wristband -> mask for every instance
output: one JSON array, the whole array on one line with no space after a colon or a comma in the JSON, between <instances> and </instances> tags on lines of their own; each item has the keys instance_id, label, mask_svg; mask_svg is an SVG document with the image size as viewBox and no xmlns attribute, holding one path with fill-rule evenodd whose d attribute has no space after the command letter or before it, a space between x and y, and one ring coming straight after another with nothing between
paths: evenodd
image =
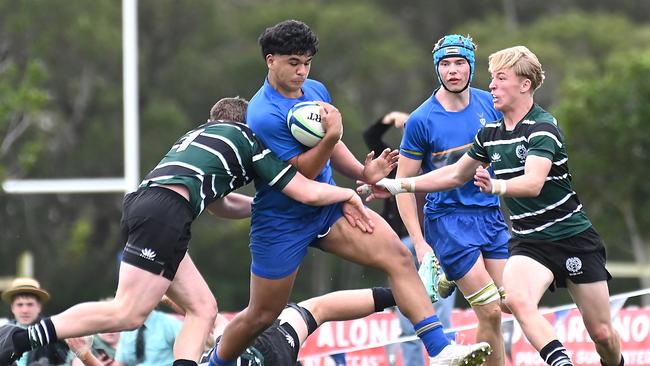
<instances>
[{"instance_id":1,"label":"wristband","mask_svg":"<svg viewBox=\"0 0 650 366\"><path fill-rule=\"evenodd\" d=\"M490 179L491 181L491 194L495 194L501 196L505 195L507 191L507 187L506 182L505 180L497 179Z\"/></svg>"},{"instance_id":2,"label":"wristband","mask_svg":"<svg viewBox=\"0 0 650 366\"><path fill-rule=\"evenodd\" d=\"M394 179L384 178L376 183L376 185L385 189L390 193L394 195L401 193L414 192L415 188L414 178L402 178Z\"/></svg>"},{"instance_id":3,"label":"wristband","mask_svg":"<svg viewBox=\"0 0 650 366\"><path fill-rule=\"evenodd\" d=\"M407 178L401 180L403 186L407 192L414 193L415 191L415 179L413 178Z\"/></svg>"}]
</instances>

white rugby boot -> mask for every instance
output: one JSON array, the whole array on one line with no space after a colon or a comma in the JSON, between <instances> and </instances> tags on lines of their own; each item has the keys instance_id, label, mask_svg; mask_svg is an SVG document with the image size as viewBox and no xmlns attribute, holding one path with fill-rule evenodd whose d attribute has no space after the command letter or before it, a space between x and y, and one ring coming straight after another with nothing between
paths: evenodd
<instances>
[{"instance_id":1,"label":"white rugby boot","mask_svg":"<svg viewBox=\"0 0 650 366\"><path fill-rule=\"evenodd\" d=\"M491 352L491 346L485 342L479 342L481 343L467 345L451 344L445 347L439 354L434 357L430 357L430 361L429 366L479 366L483 364L486 358Z\"/></svg>"}]
</instances>

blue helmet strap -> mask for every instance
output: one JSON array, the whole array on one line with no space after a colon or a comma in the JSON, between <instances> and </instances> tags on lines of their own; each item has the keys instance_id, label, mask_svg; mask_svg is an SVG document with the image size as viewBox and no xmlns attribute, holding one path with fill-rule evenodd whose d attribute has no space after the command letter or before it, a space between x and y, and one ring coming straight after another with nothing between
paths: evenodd
<instances>
[{"instance_id":1,"label":"blue helmet strap","mask_svg":"<svg viewBox=\"0 0 650 366\"><path fill-rule=\"evenodd\" d=\"M436 64L435 68L438 79L442 87L449 92L459 94L465 91L469 86L471 82L473 74L473 63L469 63L469 59L468 62L470 66L470 76L467 81L466 85L461 90L457 91L453 91L447 88L447 87L443 81L438 70L438 64ZM451 57L462 57L468 60L464 57L459 55L457 56L448 56Z\"/></svg>"}]
</instances>

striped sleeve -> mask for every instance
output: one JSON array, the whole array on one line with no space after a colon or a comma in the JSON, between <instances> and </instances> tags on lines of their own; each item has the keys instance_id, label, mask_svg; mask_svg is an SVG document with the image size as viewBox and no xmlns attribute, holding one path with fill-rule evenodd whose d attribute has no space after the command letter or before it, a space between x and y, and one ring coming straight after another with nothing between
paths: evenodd
<instances>
[{"instance_id":1,"label":"striped sleeve","mask_svg":"<svg viewBox=\"0 0 650 366\"><path fill-rule=\"evenodd\" d=\"M269 149L264 146L260 141L255 142L253 159L253 167L256 176L265 181L270 186L278 190L282 190L296 174L297 170L291 165L281 160Z\"/></svg>"},{"instance_id":2,"label":"striped sleeve","mask_svg":"<svg viewBox=\"0 0 650 366\"><path fill-rule=\"evenodd\" d=\"M556 154L563 146L563 140L560 132L556 125L549 123L540 123L538 122L533 125L528 136L528 155L531 155L543 157L553 160L553 158Z\"/></svg>"},{"instance_id":3,"label":"striped sleeve","mask_svg":"<svg viewBox=\"0 0 650 366\"><path fill-rule=\"evenodd\" d=\"M474 137L474 141L472 145L467 152L468 156L475 160L480 161L486 163L490 163L490 159L489 159L487 151L484 145L486 132L486 127L482 127L479 131Z\"/></svg>"}]
</instances>

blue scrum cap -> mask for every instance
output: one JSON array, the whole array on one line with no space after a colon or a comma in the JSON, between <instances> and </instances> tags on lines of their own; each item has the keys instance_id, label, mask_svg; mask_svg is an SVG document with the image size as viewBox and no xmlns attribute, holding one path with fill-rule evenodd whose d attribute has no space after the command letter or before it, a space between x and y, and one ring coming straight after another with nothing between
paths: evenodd
<instances>
[{"instance_id":1,"label":"blue scrum cap","mask_svg":"<svg viewBox=\"0 0 650 366\"><path fill-rule=\"evenodd\" d=\"M446 35L439 40L434 47L433 52L434 65L440 83L444 86L440 78L438 70L438 64L442 59L452 57L460 57L465 58L470 66L470 73L469 82L471 82L473 77L475 66L475 57L474 50L476 49L476 45L472 41L471 37L454 34L452 35Z\"/></svg>"}]
</instances>

